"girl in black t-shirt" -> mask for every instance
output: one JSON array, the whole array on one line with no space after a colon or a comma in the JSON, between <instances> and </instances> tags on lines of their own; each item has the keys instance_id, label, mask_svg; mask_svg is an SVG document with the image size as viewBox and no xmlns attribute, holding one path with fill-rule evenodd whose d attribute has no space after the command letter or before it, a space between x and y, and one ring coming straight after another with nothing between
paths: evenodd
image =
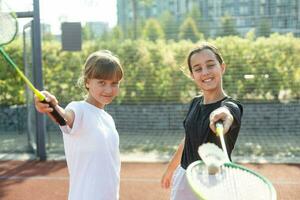
<instances>
[{"instance_id":1,"label":"girl in black t-shirt","mask_svg":"<svg viewBox=\"0 0 300 200\"><path fill-rule=\"evenodd\" d=\"M202 96L195 97L192 101L185 119L183 123L185 131L185 136L173 157L169 163L167 168L162 178L161 182L162 188L169 188L172 181L171 200L189 200L198 199L193 194L189 188L185 176L185 171L189 164L197 160L201 159L198 154L198 148L201 144L209 142L214 143L220 147L221 147L220 140L215 133L215 123L220 120L223 121L226 144L229 158L234 146L240 129L243 110L242 105L237 101L227 96L223 89L222 82L222 77L225 71L226 66L220 53L216 47L209 43L202 43L190 52L188 56L187 61L191 77L202 92Z\"/></svg>"}]
</instances>

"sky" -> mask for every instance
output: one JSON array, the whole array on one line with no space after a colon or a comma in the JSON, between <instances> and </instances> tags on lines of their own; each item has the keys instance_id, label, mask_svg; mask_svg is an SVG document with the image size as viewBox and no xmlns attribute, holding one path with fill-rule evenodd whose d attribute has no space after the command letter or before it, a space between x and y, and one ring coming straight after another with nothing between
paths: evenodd
<instances>
[{"instance_id":1,"label":"sky","mask_svg":"<svg viewBox=\"0 0 300 200\"><path fill-rule=\"evenodd\" d=\"M83 24L88 21L99 21L108 23L110 28L116 25L117 21L116 0L40 0L40 15L42 23L50 24L52 26L51 30L55 33L60 33L60 22L82 22ZM33 0L10 0L6 2L8 2L10 7L15 11L32 11L32 4ZM25 21L30 19L21 19L21 23L25 23Z\"/></svg>"}]
</instances>

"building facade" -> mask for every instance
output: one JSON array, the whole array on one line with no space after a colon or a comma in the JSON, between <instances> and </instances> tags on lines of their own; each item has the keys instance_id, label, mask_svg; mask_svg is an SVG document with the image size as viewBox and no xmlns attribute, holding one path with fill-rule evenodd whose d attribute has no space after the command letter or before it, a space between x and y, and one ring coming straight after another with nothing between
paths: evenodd
<instances>
[{"instance_id":1,"label":"building facade","mask_svg":"<svg viewBox=\"0 0 300 200\"><path fill-rule=\"evenodd\" d=\"M263 27L268 28L270 32L286 33L291 32L296 36L300 36L300 0L167 0L163 1L157 0L148 1L132 0L117 0L118 25L124 30L128 29L135 19L139 21L147 19L151 17L158 18L164 11L169 11L177 22L181 22L188 12L194 7L198 9L201 16L202 28L207 30L205 31L209 33L209 36L216 36L222 25L222 18L225 16L230 16L234 23L237 32L241 35L245 35L250 30L254 28L258 29Z\"/></svg>"}]
</instances>

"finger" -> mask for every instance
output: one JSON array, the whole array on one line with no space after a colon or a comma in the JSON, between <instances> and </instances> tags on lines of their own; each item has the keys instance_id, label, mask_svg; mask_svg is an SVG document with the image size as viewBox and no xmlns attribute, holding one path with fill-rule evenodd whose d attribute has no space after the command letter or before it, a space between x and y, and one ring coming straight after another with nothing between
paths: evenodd
<instances>
[{"instance_id":1,"label":"finger","mask_svg":"<svg viewBox=\"0 0 300 200\"><path fill-rule=\"evenodd\" d=\"M35 106L38 111L42 113L50 112L54 111L53 110L49 105L48 103L44 103L40 102L36 97L35 102Z\"/></svg>"},{"instance_id":2,"label":"finger","mask_svg":"<svg viewBox=\"0 0 300 200\"><path fill-rule=\"evenodd\" d=\"M212 121L211 120L209 126L211 130L215 133L216 133L215 123Z\"/></svg>"},{"instance_id":3,"label":"finger","mask_svg":"<svg viewBox=\"0 0 300 200\"><path fill-rule=\"evenodd\" d=\"M210 123L209 125L211 130L215 133L216 133L216 123L219 121L223 121L223 118L225 118L224 114L222 113L213 112L210 116Z\"/></svg>"},{"instance_id":4,"label":"finger","mask_svg":"<svg viewBox=\"0 0 300 200\"><path fill-rule=\"evenodd\" d=\"M225 135L229 130L233 122L233 118L230 114L230 116L227 116L223 122L224 132Z\"/></svg>"},{"instance_id":5,"label":"finger","mask_svg":"<svg viewBox=\"0 0 300 200\"><path fill-rule=\"evenodd\" d=\"M163 184L163 188L166 189L170 188L169 187L169 185L168 180L165 180Z\"/></svg>"},{"instance_id":6,"label":"finger","mask_svg":"<svg viewBox=\"0 0 300 200\"><path fill-rule=\"evenodd\" d=\"M169 188L170 184L170 183L169 179L165 178L162 183L162 188L167 189Z\"/></svg>"},{"instance_id":7,"label":"finger","mask_svg":"<svg viewBox=\"0 0 300 200\"><path fill-rule=\"evenodd\" d=\"M45 96L45 100L50 103L50 101L53 106L54 106L58 105L58 101L57 101L56 97L47 91L41 91L41 93Z\"/></svg>"},{"instance_id":8,"label":"finger","mask_svg":"<svg viewBox=\"0 0 300 200\"><path fill-rule=\"evenodd\" d=\"M55 96L51 94L50 93L47 97L54 106L58 105L58 102Z\"/></svg>"},{"instance_id":9,"label":"finger","mask_svg":"<svg viewBox=\"0 0 300 200\"><path fill-rule=\"evenodd\" d=\"M170 186L170 181L168 180L166 184L166 188L167 190Z\"/></svg>"},{"instance_id":10,"label":"finger","mask_svg":"<svg viewBox=\"0 0 300 200\"><path fill-rule=\"evenodd\" d=\"M36 109L40 112L43 113L52 112L53 111L53 107L52 109L48 104L44 103L39 103L35 105Z\"/></svg>"}]
</instances>

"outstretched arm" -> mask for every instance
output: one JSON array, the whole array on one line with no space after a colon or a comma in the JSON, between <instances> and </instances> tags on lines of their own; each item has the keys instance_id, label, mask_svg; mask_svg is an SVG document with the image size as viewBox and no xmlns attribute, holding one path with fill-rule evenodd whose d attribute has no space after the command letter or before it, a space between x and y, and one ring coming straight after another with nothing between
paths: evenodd
<instances>
[{"instance_id":1,"label":"outstretched arm","mask_svg":"<svg viewBox=\"0 0 300 200\"><path fill-rule=\"evenodd\" d=\"M56 97L50 93L46 91L42 91L42 93L46 96L46 100L47 102L51 102L55 107L55 108L58 112L66 121L67 125L71 128L72 128L75 116L74 112L71 110L66 110L59 106ZM40 102L38 98L35 95L35 106L38 112L47 114L56 124L57 122L52 115L48 114L53 111L53 108L50 107L49 104L44 103Z\"/></svg>"}]
</instances>

